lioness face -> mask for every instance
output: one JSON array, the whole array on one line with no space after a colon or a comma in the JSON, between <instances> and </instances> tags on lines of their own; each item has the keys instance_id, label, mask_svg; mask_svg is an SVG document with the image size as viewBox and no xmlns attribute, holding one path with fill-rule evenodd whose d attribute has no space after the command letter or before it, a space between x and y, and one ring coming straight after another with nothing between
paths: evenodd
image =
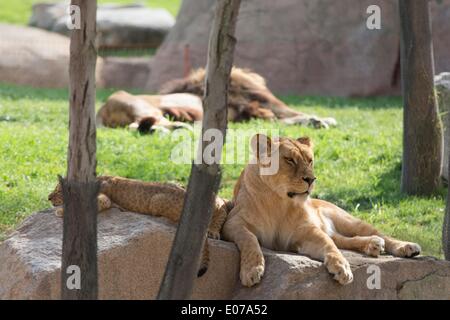
<instances>
[{"instance_id":1,"label":"lioness face","mask_svg":"<svg viewBox=\"0 0 450 320\"><path fill-rule=\"evenodd\" d=\"M59 206L63 205L63 198L61 185L62 184L58 183L53 192L49 194L48 199L52 204L54 206Z\"/></svg>"},{"instance_id":2,"label":"lioness face","mask_svg":"<svg viewBox=\"0 0 450 320\"><path fill-rule=\"evenodd\" d=\"M296 140L288 138L278 138L273 141L268 137L261 135L257 135L261 146L261 140L266 141L266 147L257 151L270 157L271 161L277 158L279 163L278 168L272 175L260 175L261 179L276 193L280 196L296 200L305 200L312 192L316 178L314 174L314 156L312 147L312 143L309 138L303 137ZM258 158L259 166L263 165L264 159ZM256 141L252 141L252 146L255 146Z\"/></svg>"}]
</instances>

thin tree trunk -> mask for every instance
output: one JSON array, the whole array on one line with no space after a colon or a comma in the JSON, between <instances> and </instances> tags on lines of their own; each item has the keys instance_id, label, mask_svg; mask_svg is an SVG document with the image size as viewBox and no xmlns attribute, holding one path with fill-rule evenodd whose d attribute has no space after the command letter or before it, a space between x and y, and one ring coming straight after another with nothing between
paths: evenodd
<instances>
[{"instance_id":1,"label":"thin tree trunk","mask_svg":"<svg viewBox=\"0 0 450 320\"><path fill-rule=\"evenodd\" d=\"M61 280L61 293L62 299L97 299L98 292L97 275L97 203L98 185L96 181L96 139L95 116L95 71L97 54L95 49L97 0L72 0L71 4L79 6L81 17L81 30L73 29L71 35L69 76L70 74L70 116L67 179L62 181L64 201L64 217ZM75 288L77 273L72 266L80 269L80 288Z\"/></svg>"},{"instance_id":2,"label":"thin tree trunk","mask_svg":"<svg viewBox=\"0 0 450 320\"><path fill-rule=\"evenodd\" d=\"M404 106L403 160L402 169L402 181L401 188L403 192L412 195L429 195L435 192L440 185L440 178L442 155L442 129L438 114L438 110L434 88L434 62L429 4L429 0L399 0L401 28L401 71Z\"/></svg>"},{"instance_id":3,"label":"thin tree trunk","mask_svg":"<svg viewBox=\"0 0 450 320\"><path fill-rule=\"evenodd\" d=\"M450 261L450 183L448 187L447 201L445 217L444 216L443 231L442 240L444 255L446 260ZM450 161L449 163L449 173L450 171Z\"/></svg>"},{"instance_id":4,"label":"thin tree trunk","mask_svg":"<svg viewBox=\"0 0 450 320\"><path fill-rule=\"evenodd\" d=\"M241 0L218 0L209 42L205 96L203 102L205 112L203 120L202 135L211 129L215 129L221 131L221 140L211 142L220 145L215 156L216 161L208 165L203 157L200 165L193 163L181 219L179 224L170 256L157 299L188 299L191 294L197 271L201 249L212 214L212 206L220 184L221 174L219 163L227 126L227 97L236 40L234 34ZM199 151L203 156L206 147L210 144L204 142L200 138Z\"/></svg>"},{"instance_id":5,"label":"thin tree trunk","mask_svg":"<svg viewBox=\"0 0 450 320\"><path fill-rule=\"evenodd\" d=\"M446 260L450 262L450 160L447 165L448 165L448 170L449 176L446 177L448 182L448 186L447 201L446 210L444 218L443 229L442 240L444 255ZM450 130L450 117L448 116L445 118L447 119L447 123L445 123L447 130ZM450 139L446 141L447 145L447 150L450 150Z\"/></svg>"}]
</instances>

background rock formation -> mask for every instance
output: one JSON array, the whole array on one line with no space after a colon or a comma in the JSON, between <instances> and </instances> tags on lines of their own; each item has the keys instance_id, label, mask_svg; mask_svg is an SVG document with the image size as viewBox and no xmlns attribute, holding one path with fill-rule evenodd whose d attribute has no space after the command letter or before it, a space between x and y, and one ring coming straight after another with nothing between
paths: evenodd
<instances>
[{"instance_id":1,"label":"background rock formation","mask_svg":"<svg viewBox=\"0 0 450 320\"><path fill-rule=\"evenodd\" d=\"M235 64L240 67L248 67L264 76L268 81L269 86L276 94L308 94L350 96L362 96L400 94L399 63L399 23L397 2L388 0L340 0L278 0L275 6L273 0L247 0L242 2L242 8L237 29L237 45L235 57ZM209 0L184 0L175 25L158 51L152 65L152 73L147 84L148 91L155 91L167 80L183 76L184 63L183 58L185 46L189 45L192 67L205 66L209 31L212 19L214 2ZM432 1L432 11L436 73L450 70L450 39L448 32L450 25L450 0L445 0L440 3ZM366 26L368 6L374 4L381 6L381 30L369 30Z\"/></svg>"},{"instance_id":2,"label":"background rock formation","mask_svg":"<svg viewBox=\"0 0 450 320\"><path fill-rule=\"evenodd\" d=\"M97 40L99 48L157 48L162 42L167 34L176 22L174 18L166 9L153 9L145 7L143 4L119 5L110 4L108 5L99 5L97 11ZM38 3L33 5L32 14L30 18L29 25L35 27L44 29L66 35L70 35L70 31L67 27L66 23L68 20L68 2L60 3Z\"/></svg>"}]
</instances>

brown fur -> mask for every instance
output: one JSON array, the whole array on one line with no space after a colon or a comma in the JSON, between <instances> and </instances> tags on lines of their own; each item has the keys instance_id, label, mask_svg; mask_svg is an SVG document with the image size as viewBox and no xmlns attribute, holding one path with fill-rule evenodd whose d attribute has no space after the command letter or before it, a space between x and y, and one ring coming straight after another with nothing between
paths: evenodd
<instances>
[{"instance_id":1,"label":"brown fur","mask_svg":"<svg viewBox=\"0 0 450 320\"><path fill-rule=\"evenodd\" d=\"M400 257L412 257L420 253L420 245L413 243L400 241L384 235L369 224L358 219L331 203L321 200L311 198L310 194L313 188L315 179L313 166L314 156L311 141L307 138L298 139L280 138L273 141L269 138L258 134L252 141L253 150L258 154L256 164L248 164L240 176L234 191L234 207L229 214L223 228L222 234L225 239L236 243L241 253L241 266L240 277L243 285L250 286L258 283L263 275L265 266L264 258L260 246L275 250L289 251L304 254L323 261L328 270L340 284L351 283L353 276L349 264L338 248L353 250L376 257L385 249L387 253ZM272 175L260 175L260 168L266 165L262 160L268 157L279 157L279 171ZM258 136L261 140L262 144L257 143Z\"/></svg>"},{"instance_id":2,"label":"brown fur","mask_svg":"<svg viewBox=\"0 0 450 320\"><path fill-rule=\"evenodd\" d=\"M105 176L101 176L97 178L101 183L98 199L98 210L101 212L113 207L128 211L144 214L165 217L175 224L179 221L183 205L185 194L185 189L177 185L169 183L150 182L146 182L119 177ZM226 218L229 202L217 197L212 218L208 231L208 236L215 239L219 239L222 226ZM61 186L59 182L55 189L48 197L54 207L63 205L63 198ZM209 261L208 245L205 241L202 259L199 270L199 275L203 274L207 269ZM59 207L55 213L59 216L63 216L63 208Z\"/></svg>"},{"instance_id":3,"label":"brown fur","mask_svg":"<svg viewBox=\"0 0 450 320\"><path fill-rule=\"evenodd\" d=\"M165 117L169 117L175 122L189 122L201 120L203 116L203 112L201 99L204 95L205 70L201 68L194 71L186 78L172 80L163 85L159 95L132 95L124 91L119 91L111 95L97 114L97 123L110 127L125 126L138 127L143 118L154 118L155 125L172 129L180 125L169 120ZM335 120L331 118L320 118L308 115L290 108L280 100L269 90L263 77L247 69L236 68L232 68L228 99L228 120L234 122L246 121L252 119L278 120L286 124L311 125L318 128L335 125ZM178 99L176 104L170 104L170 98ZM142 127L147 128L148 124L148 120Z\"/></svg>"},{"instance_id":4,"label":"brown fur","mask_svg":"<svg viewBox=\"0 0 450 320\"><path fill-rule=\"evenodd\" d=\"M141 127L140 132L149 132L152 128L157 126L169 129L175 129L181 127L190 127L183 122L190 122L202 120L203 112L200 99L196 96L188 94L156 95L133 95L123 91L118 91L111 95L97 113L96 120L97 125L115 128L118 127L129 127L133 129ZM174 121L167 119L172 118Z\"/></svg>"}]
</instances>

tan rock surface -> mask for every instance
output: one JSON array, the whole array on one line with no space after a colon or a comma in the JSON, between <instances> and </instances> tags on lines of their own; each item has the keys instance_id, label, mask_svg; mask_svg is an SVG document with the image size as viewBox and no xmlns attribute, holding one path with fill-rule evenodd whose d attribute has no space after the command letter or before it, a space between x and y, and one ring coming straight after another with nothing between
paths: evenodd
<instances>
[{"instance_id":1,"label":"tan rock surface","mask_svg":"<svg viewBox=\"0 0 450 320\"><path fill-rule=\"evenodd\" d=\"M417 299L450 299L450 263L430 258L402 259L386 256L376 259L349 252L345 253L351 263L355 278L353 283L344 287L337 284L326 271L322 263L300 255L279 253L266 250L266 273L261 283L253 288L243 288L238 280L239 256L234 244L221 241L211 240L211 259L209 271L201 278L197 279L193 295L193 299L396 299L412 298ZM132 213L123 213L114 209L99 216L98 236L99 260L99 295L101 299L152 299L156 297L174 235L175 228L163 219ZM62 231L62 219L55 217L52 209L32 215L23 222L21 226L0 245L0 299L59 299L60 262ZM375 265L380 268L381 282L381 289L368 290L367 279L373 273L368 273L368 265Z\"/></svg>"},{"instance_id":2,"label":"tan rock surface","mask_svg":"<svg viewBox=\"0 0 450 320\"><path fill-rule=\"evenodd\" d=\"M273 0L243 0L236 32L237 42L235 57L235 64L240 67L248 67L264 76L268 81L269 88L278 94L310 94L352 96L368 96L373 95L400 94L399 54L400 34L397 2L388 0L314 0L278 0L275 5ZM214 1L206 0L184 0L176 24L167 37L158 51L152 64L152 72L147 85L147 90L156 91L164 81L183 76L184 64L183 55L185 46L189 44L192 67L203 67L206 63L208 36L214 10ZM450 39L448 32L450 25L450 0L445 0L440 3L431 0L435 64L437 73L450 70ZM381 30L370 30L365 26L368 17L367 8L371 5L378 5L381 9Z\"/></svg>"}]
</instances>

